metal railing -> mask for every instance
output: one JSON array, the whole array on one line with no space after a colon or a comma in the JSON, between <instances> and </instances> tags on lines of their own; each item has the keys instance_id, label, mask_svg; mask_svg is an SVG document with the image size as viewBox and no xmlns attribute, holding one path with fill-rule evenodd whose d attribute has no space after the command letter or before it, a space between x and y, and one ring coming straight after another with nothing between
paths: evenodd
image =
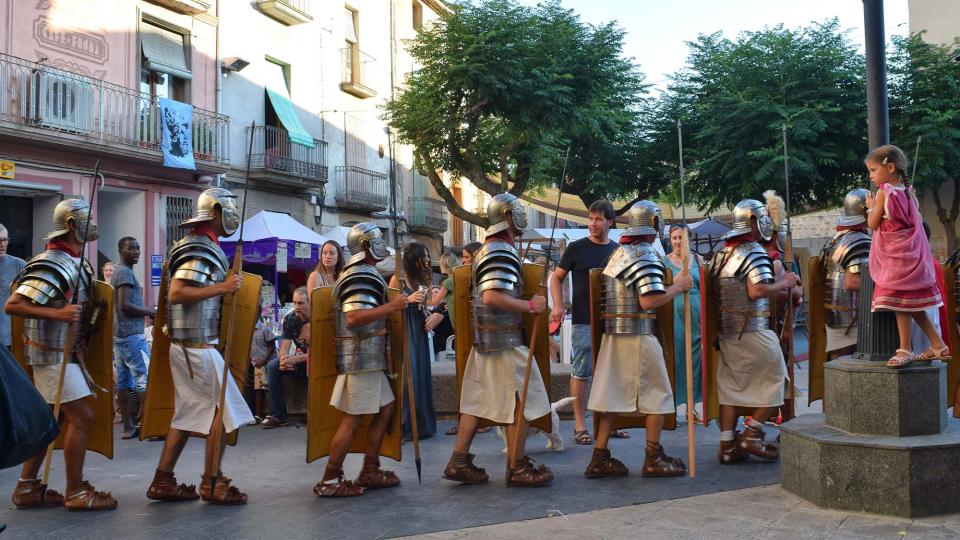
<instances>
[{"instance_id":1,"label":"metal railing","mask_svg":"<svg viewBox=\"0 0 960 540\"><path fill-rule=\"evenodd\" d=\"M311 4L310 0L278 0L278 2L287 6L295 9L305 13L311 13Z\"/></svg>"},{"instance_id":2,"label":"metal railing","mask_svg":"<svg viewBox=\"0 0 960 540\"><path fill-rule=\"evenodd\" d=\"M287 130L270 126L255 126L246 128L248 145L252 128L253 144L253 151L250 155L251 169L262 169L320 181L326 181L328 177L327 156L327 142L313 138L314 148L291 142Z\"/></svg>"},{"instance_id":3,"label":"metal railing","mask_svg":"<svg viewBox=\"0 0 960 540\"><path fill-rule=\"evenodd\" d=\"M153 151L160 155L162 116L156 99L137 90L0 53L0 122L10 123L80 136L95 141L104 141ZM229 117L193 106L193 149L195 158L225 164L229 157Z\"/></svg>"},{"instance_id":4,"label":"metal railing","mask_svg":"<svg viewBox=\"0 0 960 540\"><path fill-rule=\"evenodd\" d=\"M445 232L448 227L448 211L445 203L441 200L423 196L410 197L410 214L408 218L408 223L411 228L440 233Z\"/></svg>"},{"instance_id":5,"label":"metal railing","mask_svg":"<svg viewBox=\"0 0 960 540\"><path fill-rule=\"evenodd\" d=\"M389 205L389 197L388 174L369 170L354 166L337 166L335 170L336 182L335 203L340 207L357 209L371 212L386 210Z\"/></svg>"},{"instance_id":6,"label":"metal railing","mask_svg":"<svg viewBox=\"0 0 960 540\"><path fill-rule=\"evenodd\" d=\"M342 77L342 86L346 85L352 88L370 96L376 95L376 91L367 84L366 69L367 65L375 61L375 58L356 47L348 47L341 49L343 70Z\"/></svg>"}]
</instances>

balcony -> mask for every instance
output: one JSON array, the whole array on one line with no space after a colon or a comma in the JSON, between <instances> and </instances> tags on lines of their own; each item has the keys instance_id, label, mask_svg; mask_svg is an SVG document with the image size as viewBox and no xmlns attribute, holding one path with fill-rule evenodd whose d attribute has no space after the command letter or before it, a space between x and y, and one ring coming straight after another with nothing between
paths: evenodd
<instances>
[{"instance_id":1,"label":"balcony","mask_svg":"<svg viewBox=\"0 0 960 540\"><path fill-rule=\"evenodd\" d=\"M313 20L310 10L310 4L309 0L256 0L256 4L261 11L268 16L288 26L309 22Z\"/></svg>"},{"instance_id":2,"label":"balcony","mask_svg":"<svg viewBox=\"0 0 960 540\"><path fill-rule=\"evenodd\" d=\"M389 203L389 197L388 174L372 171L354 166L339 166L335 168L336 180L336 186L335 201L337 206L341 208L357 210L368 213L387 210Z\"/></svg>"},{"instance_id":3,"label":"balcony","mask_svg":"<svg viewBox=\"0 0 960 540\"><path fill-rule=\"evenodd\" d=\"M253 143L250 157L251 179L258 180L275 185L300 189L317 188L328 180L328 168L326 163L327 142L314 139L315 148L310 148L290 141L287 130L270 126L247 127L247 142L249 146L252 128Z\"/></svg>"},{"instance_id":4,"label":"balcony","mask_svg":"<svg viewBox=\"0 0 960 540\"><path fill-rule=\"evenodd\" d=\"M366 71L367 65L375 61L373 57L363 52L356 47L341 48L343 69L342 80L340 86L341 90L362 99L370 98L377 95L376 91L367 85Z\"/></svg>"},{"instance_id":5,"label":"balcony","mask_svg":"<svg viewBox=\"0 0 960 540\"><path fill-rule=\"evenodd\" d=\"M15 57L0 54L0 138L34 146L42 146L57 150L109 156L116 159L158 166L162 164L161 143L161 115L157 100L139 91ZM229 117L193 107L193 150L198 174L219 174L229 171Z\"/></svg>"},{"instance_id":6,"label":"balcony","mask_svg":"<svg viewBox=\"0 0 960 540\"><path fill-rule=\"evenodd\" d=\"M202 13L207 12L211 6L211 2L204 0L149 0L150 2L167 8L175 12L188 15L196 15Z\"/></svg>"},{"instance_id":7,"label":"balcony","mask_svg":"<svg viewBox=\"0 0 960 540\"><path fill-rule=\"evenodd\" d=\"M442 234L448 229L448 211L446 205L442 200L420 196L410 198L410 214L408 217L408 224L411 230L418 232L429 234Z\"/></svg>"}]
</instances>

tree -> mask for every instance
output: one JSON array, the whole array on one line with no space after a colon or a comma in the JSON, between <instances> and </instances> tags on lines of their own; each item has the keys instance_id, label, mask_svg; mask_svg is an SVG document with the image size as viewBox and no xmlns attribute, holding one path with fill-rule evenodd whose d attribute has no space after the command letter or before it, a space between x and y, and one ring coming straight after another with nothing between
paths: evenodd
<instances>
[{"instance_id":1,"label":"tree","mask_svg":"<svg viewBox=\"0 0 960 540\"><path fill-rule=\"evenodd\" d=\"M742 34L734 41L719 34L702 35L692 43L687 66L672 77L672 82L659 103L652 128L653 153L663 156L674 171L677 153L676 119L683 120L688 198L702 208L712 210L750 196L757 198L767 188L783 192L783 150L781 126L787 124L790 159L791 202L794 208L825 207L838 201L849 188L863 183L863 167L865 111L864 61L835 20L793 31L780 26Z\"/></svg>"},{"instance_id":2,"label":"tree","mask_svg":"<svg viewBox=\"0 0 960 540\"><path fill-rule=\"evenodd\" d=\"M894 45L889 64L890 91L891 140L909 153L915 146L918 135L923 137L914 182L919 193L930 192L936 207L937 219L944 228L950 253L958 248L956 224L960 213L960 128L960 67L954 59L960 51L960 39L949 46L927 43L918 35L894 38ZM952 201L945 201L945 186L952 188Z\"/></svg>"},{"instance_id":3,"label":"tree","mask_svg":"<svg viewBox=\"0 0 960 540\"><path fill-rule=\"evenodd\" d=\"M471 213L459 205L441 179L440 171L448 171L455 178L464 178L486 193L495 194L507 191L517 194L558 183L569 147L569 157L562 191L579 195L586 204L600 197L618 198L653 195L666 180L644 175L643 161L635 159L642 144L641 122L647 86L636 66L621 56L623 32L611 23L595 27L583 24L573 12L565 9L555 0L530 8L509 0L458 3L431 28L423 30L409 48L412 56L421 67L408 78L405 90L387 104L385 116L401 142L413 145L417 168L425 174L454 215L471 223L486 227L486 217Z\"/></svg>"}]
</instances>

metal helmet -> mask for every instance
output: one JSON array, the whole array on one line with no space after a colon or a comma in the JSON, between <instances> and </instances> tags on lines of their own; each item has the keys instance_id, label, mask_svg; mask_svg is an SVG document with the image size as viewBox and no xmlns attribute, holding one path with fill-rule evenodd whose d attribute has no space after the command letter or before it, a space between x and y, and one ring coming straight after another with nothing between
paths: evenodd
<instances>
[{"instance_id":1,"label":"metal helmet","mask_svg":"<svg viewBox=\"0 0 960 540\"><path fill-rule=\"evenodd\" d=\"M866 219L866 200L870 192L866 189L861 188L848 192L844 198L843 205L843 215L837 219L837 226L855 226L865 223Z\"/></svg>"},{"instance_id":2,"label":"metal helmet","mask_svg":"<svg viewBox=\"0 0 960 540\"><path fill-rule=\"evenodd\" d=\"M89 204L83 199L73 198L75 199L64 199L55 206L53 213L53 231L44 237L47 240L62 236L70 232L70 222L77 224L74 234L77 241L81 242L88 241L95 241L99 236L97 224L91 217Z\"/></svg>"},{"instance_id":3,"label":"metal helmet","mask_svg":"<svg viewBox=\"0 0 960 540\"><path fill-rule=\"evenodd\" d=\"M628 220L628 225L622 234L628 236L653 235L659 235L662 220L660 206L653 202L648 200L644 200L634 203L626 213Z\"/></svg>"},{"instance_id":4,"label":"metal helmet","mask_svg":"<svg viewBox=\"0 0 960 540\"><path fill-rule=\"evenodd\" d=\"M347 246L351 254L350 258L345 262L345 267L349 267L362 262L366 259L368 252L377 262L385 259L389 254L386 243L383 238L380 229L374 224L367 222L362 222L351 227L347 234Z\"/></svg>"},{"instance_id":5,"label":"metal helmet","mask_svg":"<svg viewBox=\"0 0 960 540\"><path fill-rule=\"evenodd\" d=\"M196 202L194 217L181 223L179 227L186 227L198 223L209 221L215 217L214 211L218 204L221 209L221 215L224 232L228 236L234 233L240 225L240 215L236 203L236 196L226 189L222 188L209 188L201 193Z\"/></svg>"},{"instance_id":6,"label":"metal helmet","mask_svg":"<svg viewBox=\"0 0 960 540\"><path fill-rule=\"evenodd\" d=\"M767 241L771 238L773 231L773 225L771 220L767 213L766 207L760 201L753 199L744 199L737 204L733 210L733 228L723 236L724 239L733 238L751 232L751 219L756 218L760 235L763 240Z\"/></svg>"},{"instance_id":7,"label":"metal helmet","mask_svg":"<svg viewBox=\"0 0 960 540\"><path fill-rule=\"evenodd\" d=\"M502 193L493 197L487 204L487 216L489 220L489 224L485 231L487 235L494 234L506 230L510 227L511 223L518 233L527 226L527 222L525 208L521 203L518 197L509 193ZM508 216L511 216L512 220L508 220Z\"/></svg>"}]
</instances>

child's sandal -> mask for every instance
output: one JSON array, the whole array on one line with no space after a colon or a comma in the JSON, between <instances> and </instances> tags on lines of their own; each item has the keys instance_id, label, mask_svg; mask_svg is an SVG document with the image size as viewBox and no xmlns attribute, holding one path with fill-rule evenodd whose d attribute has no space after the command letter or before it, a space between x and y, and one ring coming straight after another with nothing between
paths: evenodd
<instances>
[{"instance_id":1,"label":"child's sandal","mask_svg":"<svg viewBox=\"0 0 960 540\"><path fill-rule=\"evenodd\" d=\"M894 356L889 359L886 364L887 367L897 369L909 366L915 358L912 352L904 349L897 349Z\"/></svg>"},{"instance_id":2,"label":"child's sandal","mask_svg":"<svg viewBox=\"0 0 960 540\"><path fill-rule=\"evenodd\" d=\"M931 347L923 353L915 358L916 361L925 362L930 362L934 360L949 361L951 358L950 352L948 347L944 347L938 350L935 350Z\"/></svg>"}]
</instances>

